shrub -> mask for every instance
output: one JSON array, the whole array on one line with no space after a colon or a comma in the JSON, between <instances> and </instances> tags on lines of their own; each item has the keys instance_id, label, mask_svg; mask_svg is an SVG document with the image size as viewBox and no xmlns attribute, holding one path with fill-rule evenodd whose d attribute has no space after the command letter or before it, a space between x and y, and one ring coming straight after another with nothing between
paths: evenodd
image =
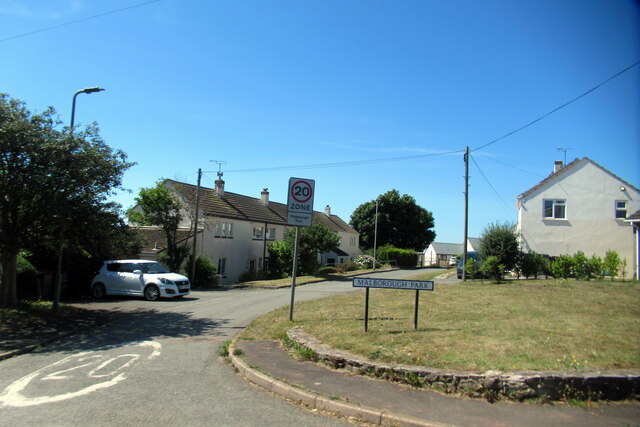
<instances>
[{"instance_id":1,"label":"shrub","mask_svg":"<svg viewBox=\"0 0 640 427\"><path fill-rule=\"evenodd\" d=\"M17 290L19 299L34 299L38 298L37 282L36 275L36 269L26 257L24 253L19 253L17 260L17 270L16 274L17 286Z\"/></svg>"},{"instance_id":2,"label":"shrub","mask_svg":"<svg viewBox=\"0 0 640 427\"><path fill-rule=\"evenodd\" d=\"M385 245L377 249L377 255L378 261L387 261L396 260L398 267L407 268L412 268L416 267L418 259L418 254L414 250L397 248L392 245Z\"/></svg>"},{"instance_id":3,"label":"shrub","mask_svg":"<svg viewBox=\"0 0 640 427\"><path fill-rule=\"evenodd\" d=\"M604 264L602 258L594 254L589 260L590 274L594 277L599 279L603 279L604 275Z\"/></svg>"},{"instance_id":4,"label":"shrub","mask_svg":"<svg viewBox=\"0 0 640 427\"><path fill-rule=\"evenodd\" d=\"M551 266L551 271L552 275L556 278L560 278L567 279L573 275L574 262L572 257L568 255L561 255L552 261Z\"/></svg>"},{"instance_id":5,"label":"shrub","mask_svg":"<svg viewBox=\"0 0 640 427\"><path fill-rule=\"evenodd\" d=\"M573 257L574 276L578 279L587 280L593 278L592 267L588 259L582 251L578 251Z\"/></svg>"},{"instance_id":6,"label":"shrub","mask_svg":"<svg viewBox=\"0 0 640 427\"><path fill-rule=\"evenodd\" d=\"M480 272L487 277L493 278L498 282L500 282L504 274L505 269L505 265L500 263L499 257L495 256L490 256L484 260L480 268Z\"/></svg>"},{"instance_id":7,"label":"shrub","mask_svg":"<svg viewBox=\"0 0 640 427\"><path fill-rule=\"evenodd\" d=\"M373 268L373 264L374 260L373 256L369 255L360 255L355 259L355 263L358 265L359 269L368 269Z\"/></svg>"},{"instance_id":8,"label":"shrub","mask_svg":"<svg viewBox=\"0 0 640 427\"><path fill-rule=\"evenodd\" d=\"M464 269L468 277L473 281L478 270L478 267L475 258L471 257L467 260Z\"/></svg>"},{"instance_id":9,"label":"shrub","mask_svg":"<svg viewBox=\"0 0 640 427\"><path fill-rule=\"evenodd\" d=\"M200 256L196 258L195 273L195 281L190 277L190 281L193 287L214 287L218 285L217 269L213 263L206 257ZM188 270L186 275L190 276L191 261L191 256L189 256L187 260L186 267Z\"/></svg>"},{"instance_id":10,"label":"shrub","mask_svg":"<svg viewBox=\"0 0 640 427\"><path fill-rule=\"evenodd\" d=\"M481 238L479 250L482 259L485 260L492 256L497 257L499 264L505 265L505 269L512 269L515 265L519 254L518 239L514 229L514 225L509 223L497 223L492 223L485 227L481 234Z\"/></svg>"},{"instance_id":11,"label":"shrub","mask_svg":"<svg viewBox=\"0 0 640 427\"><path fill-rule=\"evenodd\" d=\"M359 265L356 262L352 261L348 261L340 264L339 263L338 268L344 272L351 271L355 271L360 269Z\"/></svg>"},{"instance_id":12,"label":"shrub","mask_svg":"<svg viewBox=\"0 0 640 427\"><path fill-rule=\"evenodd\" d=\"M324 268L320 268L318 272L319 275L325 275L342 273L344 272L340 269L335 267L322 267Z\"/></svg>"},{"instance_id":13,"label":"shrub","mask_svg":"<svg viewBox=\"0 0 640 427\"><path fill-rule=\"evenodd\" d=\"M605 274L611 277L611 281L616 276L620 267L621 261L619 256L617 252L613 250L606 251L605 258L603 263L603 267L605 271L604 275Z\"/></svg>"}]
</instances>

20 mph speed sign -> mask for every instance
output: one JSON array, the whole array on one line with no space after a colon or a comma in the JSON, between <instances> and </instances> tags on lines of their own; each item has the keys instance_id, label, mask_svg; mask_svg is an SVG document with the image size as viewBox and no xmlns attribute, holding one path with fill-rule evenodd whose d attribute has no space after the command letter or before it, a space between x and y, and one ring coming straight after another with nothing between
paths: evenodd
<instances>
[{"instance_id":1,"label":"20 mph speed sign","mask_svg":"<svg viewBox=\"0 0 640 427\"><path fill-rule=\"evenodd\" d=\"M287 204L288 220L289 225L302 226L310 226L313 214L313 205L315 181L309 179L295 178L291 177L289 181L288 202Z\"/></svg>"}]
</instances>

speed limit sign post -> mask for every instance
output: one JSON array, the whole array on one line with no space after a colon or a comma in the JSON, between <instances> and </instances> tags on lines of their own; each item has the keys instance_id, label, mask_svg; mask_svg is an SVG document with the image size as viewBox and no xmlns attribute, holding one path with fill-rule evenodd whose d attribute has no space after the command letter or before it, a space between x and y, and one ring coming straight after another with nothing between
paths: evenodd
<instances>
[{"instance_id":1,"label":"speed limit sign post","mask_svg":"<svg viewBox=\"0 0 640 427\"><path fill-rule=\"evenodd\" d=\"M291 290L291 299L289 316L289 320L293 322L293 312L298 259L299 228L302 226L310 226L312 221L313 213L313 204L315 189L315 181L310 179L296 178L291 177L289 181L288 201L287 204L288 224L296 227Z\"/></svg>"}]
</instances>

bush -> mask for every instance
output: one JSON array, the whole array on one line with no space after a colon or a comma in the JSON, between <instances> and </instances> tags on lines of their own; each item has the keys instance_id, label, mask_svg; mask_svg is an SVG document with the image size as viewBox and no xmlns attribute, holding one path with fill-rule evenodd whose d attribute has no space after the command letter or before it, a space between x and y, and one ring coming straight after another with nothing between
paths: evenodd
<instances>
[{"instance_id":1,"label":"bush","mask_svg":"<svg viewBox=\"0 0 640 427\"><path fill-rule=\"evenodd\" d=\"M359 269L369 269L373 268L374 259L373 256L369 255L360 255L355 259L355 263L357 264Z\"/></svg>"},{"instance_id":2,"label":"bush","mask_svg":"<svg viewBox=\"0 0 640 427\"><path fill-rule=\"evenodd\" d=\"M326 275L343 273L344 272L340 269L335 267L323 267L318 270L318 275Z\"/></svg>"},{"instance_id":3,"label":"bush","mask_svg":"<svg viewBox=\"0 0 640 427\"><path fill-rule=\"evenodd\" d=\"M526 278L532 277L535 278L540 274L548 275L549 271L549 264L547 259L543 256L535 252L529 253L521 252L518 257L518 261L516 265L516 271L521 274Z\"/></svg>"},{"instance_id":4,"label":"bush","mask_svg":"<svg viewBox=\"0 0 640 427\"><path fill-rule=\"evenodd\" d=\"M601 280L604 276L604 264L602 258L594 254L589 260L590 272L592 276Z\"/></svg>"},{"instance_id":5,"label":"bush","mask_svg":"<svg viewBox=\"0 0 640 427\"><path fill-rule=\"evenodd\" d=\"M467 276L473 281L479 268L475 259L476 258L470 257L467 261L464 268L465 271Z\"/></svg>"},{"instance_id":6,"label":"bush","mask_svg":"<svg viewBox=\"0 0 640 427\"><path fill-rule=\"evenodd\" d=\"M237 279L238 283L243 283L252 281L261 280L264 278L264 274L262 272L249 270L244 272Z\"/></svg>"},{"instance_id":7,"label":"bush","mask_svg":"<svg viewBox=\"0 0 640 427\"><path fill-rule=\"evenodd\" d=\"M613 250L606 251L605 258L603 264L603 269L605 270L604 274L610 276L612 281L617 274L621 264L621 260L617 252Z\"/></svg>"},{"instance_id":8,"label":"bush","mask_svg":"<svg viewBox=\"0 0 640 427\"><path fill-rule=\"evenodd\" d=\"M34 299L38 298L37 282L36 275L36 269L26 257L24 253L19 253L17 260L17 272L16 276L17 284L18 299Z\"/></svg>"},{"instance_id":9,"label":"bush","mask_svg":"<svg viewBox=\"0 0 640 427\"><path fill-rule=\"evenodd\" d=\"M213 287L218 286L217 268L215 266L208 258L200 256L196 258L195 273L195 280L189 277L191 284L194 288L201 287ZM186 267L188 270L187 275L190 276L191 272L191 256L188 256Z\"/></svg>"},{"instance_id":10,"label":"bush","mask_svg":"<svg viewBox=\"0 0 640 427\"><path fill-rule=\"evenodd\" d=\"M505 269L513 269L518 258L519 250L518 239L514 229L514 225L509 223L503 223L495 222L485 227L481 234L479 251L482 259L485 260L492 256L498 257L498 263L504 265Z\"/></svg>"},{"instance_id":11,"label":"bush","mask_svg":"<svg viewBox=\"0 0 640 427\"><path fill-rule=\"evenodd\" d=\"M418 254L414 250L397 248L392 245L385 245L377 249L377 255L378 261L389 261L396 260L398 267L405 268L415 268L418 261Z\"/></svg>"},{"instance_id":12,"label":"bush","mask_svg":"<svg viewBox=\"0 0 640 427\"><path fill-rule=\"evenodd\" d=\"M500 263L499 257L495 256L490 256L484 260L480 268L480 272L485 276L491 278L495 280L499 283L503 277L505 269L505 265Z\"/></svg>"},{"instance_id":13,"label":"bush","mask_svg":"<svg viewBox=\"0 0 640 427\"><path fill-rule=\"evenodd\" d=\"M353 271L359 270L360 268L358 264L356 262L352 261L348 261L346 262L338 265L338 268L344 272Z\"/></svg>"},{"instance_id":14,"label":"bush","mask_svg":"<svg viewBox=\"0 0 640 427\"><path fill-rule=\"evenodd\" d=\"M573 258L568 255L561 255L552 261L551 266L551 271L552 275L556 278L560 278L567 279L573 275L573 269L574 265Z\"/></svg>"}]
</instances>

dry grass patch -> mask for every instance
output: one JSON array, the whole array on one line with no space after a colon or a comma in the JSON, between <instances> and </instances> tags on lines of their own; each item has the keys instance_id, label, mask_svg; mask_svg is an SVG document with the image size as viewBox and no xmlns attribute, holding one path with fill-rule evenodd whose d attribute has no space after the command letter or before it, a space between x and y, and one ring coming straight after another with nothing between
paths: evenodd
<instances>
[{"instance_id":1,"label":"dry grass patch","mask_svg":"<svg viewBox=\"0 0 640 427\"><path fill-rule=\"evenodd\" d=\"M295 322L288 322L288 307L283 308L255 321L243 336L252 339L282 339L289 328L299 326L322 341L335 347L363 355L374 360L480 372L488 370L571 370L640 369L640 284L636 282L593 281L589 282L514 281L498 285L479 282L441 285L433 292L420 292L419 330L413 330L413 311L414 295L413 291L372 289L370 293L369 332L363 332L364 291L296 304Z\"/></svg>"}]
</instances>

